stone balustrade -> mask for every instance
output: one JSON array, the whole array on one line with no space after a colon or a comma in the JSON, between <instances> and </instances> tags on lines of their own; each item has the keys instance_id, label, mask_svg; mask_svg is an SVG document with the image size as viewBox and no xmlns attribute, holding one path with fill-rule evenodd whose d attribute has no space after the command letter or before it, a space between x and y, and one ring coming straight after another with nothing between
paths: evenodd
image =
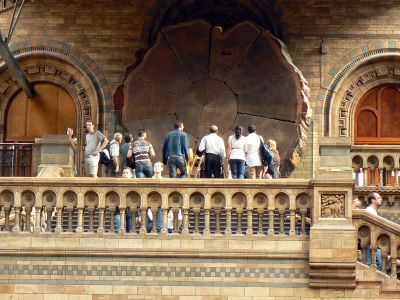
<instances>
[{"instance_id":1,"label":"stone balustrade","mask_svg":"<svg viewBox=\"0 0 400 300\"><path fill-rule=\"evenodd\" d=\"M310 181L304 180L253 181L217 180L202 180L194 179L178 180L164 179L160 180L150 179L116 179L58 178L51 179L31 178L13 178L12 183L4 179L0 189L0 207L4 218L2 231L41 233L45 232L66 233L73 232L79 235L88 232L101 236L105 234L134 235L158 234L163 235L220 235L290 235L306 235L309 228L313 191ZM117 233L115 223L116 211L119 211L120 227ZM150 208L152 214L153 226L149 228L147 212ZM167 225L169 209L173 214L173 227ZM131 232L126 232L126 221L131 222ZM32 226L28 226L26 220L34 219ZM9 218L13 213L13 223ZM126 219L127 212L131 217ZM35 215L32 219L33 210Z\"/></svg>"},{"instance_id":2,"label":"stone balustrade","mask_svg":"<svg viewBox=\"0 0 400 300\"><path fill-rule=\"evenodd\" d=\"M358 210L353 210L353 223L356 228L360 249L358 259L365 263L381 270L388 273L395 278L397 275L397 259L400 255L400 225L396 224L381 217L372 215L361 209ZM382 265L376 260L381 258Z\"/></svg>"},{"instance_id":3,"label":"stone balustrade","mask_svg":"<svg viewBox=\"0 0 400 300\"><path fill-rule=\"evenodd\" d=\"M356 180L356 185L366 187L366 186L383 187L391 186L396 187L400 186L399 185L400 155L400 147L395 145L381 145L378 150L376 146L372 147L368 145L353 146L351 151L353 175Z\"/></svg>"}]
</instances>

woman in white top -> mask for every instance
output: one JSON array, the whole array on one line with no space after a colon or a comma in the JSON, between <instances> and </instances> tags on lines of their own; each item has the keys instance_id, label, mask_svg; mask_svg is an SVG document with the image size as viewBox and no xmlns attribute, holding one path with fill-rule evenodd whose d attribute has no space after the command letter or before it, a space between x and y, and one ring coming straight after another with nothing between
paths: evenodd
<instances>
[{"instance_id":1,"label":"woman in white top","mask_svg":"<svg viewBox=\"0 0 400 300\"><path fill-rule=\"evenodd\" d=\"M236 134L229 136L228 141L228 155L227 155L229 162L233 179L237 178L238 179L243 179L244 177L246 157L245 155L246 151L246 140L244 136L242 136L243 128L240 126L236 126L234 130Z\"/></svg>"}]
</instances>

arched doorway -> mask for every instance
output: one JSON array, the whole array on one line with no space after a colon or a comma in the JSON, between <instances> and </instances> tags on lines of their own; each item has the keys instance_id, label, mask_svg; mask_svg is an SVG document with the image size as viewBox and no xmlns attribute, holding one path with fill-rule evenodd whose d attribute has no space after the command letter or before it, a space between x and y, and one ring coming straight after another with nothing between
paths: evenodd
<instances>
[{"instance_id":1,"label":"arched doorway","mask_svg":"<svg viewBox=\"0 0 400 300\"><path fill-rule=\"evenodd\" d=\"M57 85L49 83L37 83L35 87L36 94L34 98L28 98L23 91L19 92L10 103L6 113L6 127L5 142L17 143L20 142L34 142L35 138L38 138L48 134L65 134L65 129L68 127L74 128L75 132L77 127L77 109L73 99L64 89Z\"/></svg>"},{"instance_id":2,"label":"arched doorway","mask_svg":"<svg viewBox=\"0 0 400 300\"><path fill-rule=\"evenodd\" d=\"M69 93L60 86L50 83L36 83L35 88L36 94L34 98L28 98L23 91L19 91L10 102L6 110L5 117L5 129L4 142L0 148L0 158L1 176L31 176L32 172L32 145L37 138L50 134L65 134L66 128L71 127L76 133L77 125L77 108L73 99Z\"/></svg>"}]
</instances>

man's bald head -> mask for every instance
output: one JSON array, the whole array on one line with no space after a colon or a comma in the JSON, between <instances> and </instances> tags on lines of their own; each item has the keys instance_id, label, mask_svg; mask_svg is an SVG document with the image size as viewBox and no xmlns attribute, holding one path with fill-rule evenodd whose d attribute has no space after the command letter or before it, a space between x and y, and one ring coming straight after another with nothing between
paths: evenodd
<instances>
[{"instance_id":1,"label":"man's bald head","mask_svg":"<svg viewBox=\"0 0 400 300\"><path fill-rule=\"evenodd\" d=\"M212 125L210 128L210 132L213 133L217 133L218 131L218 127L216 125Z\"/></svg>"}]
</instances>

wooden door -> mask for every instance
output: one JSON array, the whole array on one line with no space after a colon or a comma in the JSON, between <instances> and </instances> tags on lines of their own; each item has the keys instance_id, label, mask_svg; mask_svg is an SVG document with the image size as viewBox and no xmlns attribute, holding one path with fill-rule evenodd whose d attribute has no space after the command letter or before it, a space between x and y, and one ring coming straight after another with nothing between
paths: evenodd
<instances>
[{"instance_id":1,"label":"wooden door","mask_svg":"<svg viewBox=\"0 0 400 300\"><path fill-rule=\"evenodd\" d=\"M21 142L34 142L34 139L49 134L64 134L67 127L73 128L76 133L77 123L77 109L73 99L64 89L56 85L45 83L35 84L36 95L33 99L28 98L23 91L17 94L7 109L6 122L6 130L5 141L14 143Z\"/></svg>"}]
</instances>

